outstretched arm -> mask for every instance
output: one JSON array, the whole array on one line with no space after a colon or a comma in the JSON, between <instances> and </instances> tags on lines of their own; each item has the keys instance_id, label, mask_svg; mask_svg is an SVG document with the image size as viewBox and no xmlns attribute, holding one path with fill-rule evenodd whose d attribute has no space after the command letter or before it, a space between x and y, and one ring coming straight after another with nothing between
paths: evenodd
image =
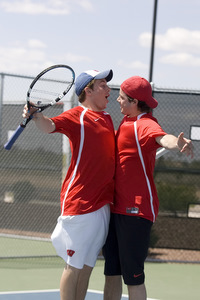
<instances>
[{"instance_id":1,"label":"outstretched arm","mask_svg":"<svg viewBox=\"0 0 200 300\"><path fill-rule=\"evenodd\" d=\"M193 152L193 145L191 140L185 138L183 132L181 132L177 138L176 136L169 134L167 134L163 136L160 136L156 138L156 142L162 146L163 147L169 150L178 150L182 153L184 153L188 156L191 156L192 159L194 155Z\"/></svg>"}]
</instances>

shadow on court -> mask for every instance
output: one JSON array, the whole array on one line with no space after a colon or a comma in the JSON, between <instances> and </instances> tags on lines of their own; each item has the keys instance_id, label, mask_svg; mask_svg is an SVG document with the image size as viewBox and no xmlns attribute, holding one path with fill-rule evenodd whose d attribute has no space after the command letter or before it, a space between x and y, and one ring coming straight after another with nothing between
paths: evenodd
<instances>
[{"instance_id":1,"label":"shadow on court","mask_svg":"<svg viewBox=\"0 0 200 300\"><path fill-rule=\"evenodd\" d=\"M0 300L28 300L26 299L33 300L41 300L45 299L52 300L60 300L59 291L57 290L50 290L48 291L39 291L19 292L12 292L0 293ZM102 300L103 298L103 293L101 292L89 290L85 299L86 300ZM124 296L123 295L122 300L125 300L129 298L125 296Z\"/></svg>"}]
</instances>

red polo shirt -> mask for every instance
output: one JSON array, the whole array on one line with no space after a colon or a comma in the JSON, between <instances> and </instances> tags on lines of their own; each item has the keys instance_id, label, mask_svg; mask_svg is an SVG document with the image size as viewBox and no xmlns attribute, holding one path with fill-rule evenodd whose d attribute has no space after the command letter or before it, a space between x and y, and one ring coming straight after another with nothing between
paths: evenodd
<instances>
[{"instance_id":1,"label":"red polo shirt","mask_svg":"<svg viewBox=\"0 0 200 300\"><path fill-rule=\"evenodd\" d=\"M109 114L105 112L95 112L80 106L73 108L52 119L55 124L56 128L55 132L59 132L64 134L69 138L72 154L71 163L62 186L60 199L61 203L61 215L75 215L88 213L97 210L106 204L113 202L114 188L115 152L115 140L113 123Z\"/></svg>"},{"instance_id":2,"label":"red polo shirt","mask_svg":"<svg viewBox=\"0 0 200 300\"><path fill-rule=\"evenodd\" d=\"M153 175L155 163L156 150L161 146L156 142L155 138L166 134L162 129L155 118L150 114L145 113L133 118L124 117L117 132L116 139L116 163L115 186L115 197L113 211L114 213L137 216L145 218L154 222L158 213L159 203L156 188L154 182Z\"/></svg>"}]
</instances>

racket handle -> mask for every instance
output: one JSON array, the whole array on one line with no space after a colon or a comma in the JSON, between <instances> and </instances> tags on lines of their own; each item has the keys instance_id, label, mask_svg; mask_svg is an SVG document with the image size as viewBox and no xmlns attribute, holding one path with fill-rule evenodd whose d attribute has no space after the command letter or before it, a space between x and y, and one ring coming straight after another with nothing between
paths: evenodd
<instances>
[{"instance_id":1,"label":"racket handle","mask_svg":"<svg viewBox=\"0 0 200 300\"><path fill-rule=\"evenodd\" d=\"M9 140L4 146L4 147L6 150L10 150L13 144L14 144L16 140L22 132L23 131L25 127L20 124L12 136Z\"/></svg>"},{"instance_id":2,"label":"racket handle","mask_svg":"<svg viewBox=\"0 0 200 300\"><path fill-rule=\"evenodd\" d=\"M157 159L166 154L169 150L164 148L162 148L158 150L156 154L156 159Z\"/></svg>"}]
</instances>

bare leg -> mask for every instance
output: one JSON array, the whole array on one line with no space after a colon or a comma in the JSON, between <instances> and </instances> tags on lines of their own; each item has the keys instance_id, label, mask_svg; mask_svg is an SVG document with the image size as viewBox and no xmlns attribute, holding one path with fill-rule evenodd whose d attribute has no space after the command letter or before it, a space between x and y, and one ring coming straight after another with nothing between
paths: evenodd
<instances>
[{"instance_id":1,"label":"bare leg","mask_svg":"<svg viewBox=\"0 0 200 300\"><path fill-rule=\"evenodd\" d=\"M60 294L61 300L75 300L76 298L76 289L79 276L81 270L68 265L66 265L66 266L61 277L60 286Z\"/></svg>"},{"instance_id":2,"label":"bare leg","mask_svg":"<svg viewBox=\"0 0 200 300\"><path fill-rule=\"evenodd\" d=\"M104 296L103 300L119 300L121 299L122 291L122 280L120 274L118 277L118 275L116 276L105 276Z\"/></svg>"},{"instance_id":3,"label":"bare leg","mask_svg":"<svg viewBox=\"0 0 200 300\"><path fill-rule=\"evenodd\" d=\"M85 264L82 270L81 270L79 275L77 287L76 292L76 300L84 300L87 292L89 281L90 276L93 268L86 265Z\"/></svg>"},{"instance_id":4,"label":"bare leg","mask_svg":"<svg viewBox=\"0 0 200 300\"><path fill-rule=\"evenodd\" d=\"M141 300L146 300L147 298L145 285L143 284L139 285L131 286L130 285L128 286L129 300L136 300L134 299Z\"/></svg>"}]
</instances>

